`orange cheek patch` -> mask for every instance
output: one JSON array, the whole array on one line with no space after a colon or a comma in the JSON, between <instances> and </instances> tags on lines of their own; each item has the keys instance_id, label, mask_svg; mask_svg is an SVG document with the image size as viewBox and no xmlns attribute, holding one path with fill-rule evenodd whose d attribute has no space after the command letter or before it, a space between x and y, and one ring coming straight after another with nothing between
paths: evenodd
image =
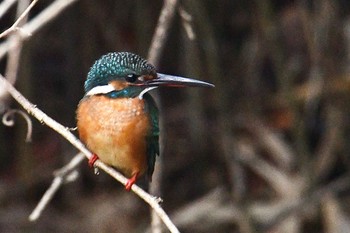
<instances>
[{"instance_id":1,"label":"orange cheek patch","mask_svg":"<svg viewBox=\"0 0 350 233\"><path fill-rule=\"evenodd\" d=\"M116 90L118 91L123 89L129 86L128 82L124 81L120 81L114 80L115 81L111 81L109 84L113 86L115 89Z\"/></svg>"},{"instance_id":2,"label":"orange cheek patch","mask_svg":"<svg viewBox=\"0 0 350 233\"><path fill-rule=\"evenodd\" d=\"M151 75L144 75L143 78L144 81L152 80L156 78L155 76Z\"/></svg>"}]
</instances>

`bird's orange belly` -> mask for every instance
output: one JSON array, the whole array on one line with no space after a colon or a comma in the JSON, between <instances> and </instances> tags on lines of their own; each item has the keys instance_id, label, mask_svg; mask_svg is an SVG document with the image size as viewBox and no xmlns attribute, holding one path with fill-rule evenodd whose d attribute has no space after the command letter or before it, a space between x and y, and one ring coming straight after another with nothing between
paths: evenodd
<instances>
[{"instance_id":1,"label":"bird's orange belly","mask_svg":"<svg viewBox=\"0 0 350 233\"><path fill-rule=\"evenodd\" d=\"M146 154L147 146L146 137L150 130L150 120L144 110L144 101L137 98L127 98L113 99L100 95L102 96L93 96L85 98L80 102L77 112L77 124L80 138L93 153L94 153L105 163L115 167L129 177L137 173L141 175L147 170L147 158Z\"/></svg>"}]
</instances>

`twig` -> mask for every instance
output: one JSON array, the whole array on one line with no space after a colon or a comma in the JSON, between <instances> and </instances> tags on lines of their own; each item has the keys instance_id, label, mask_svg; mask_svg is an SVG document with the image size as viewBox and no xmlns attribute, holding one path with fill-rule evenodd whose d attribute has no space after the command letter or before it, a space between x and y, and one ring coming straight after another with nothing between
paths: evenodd
<instances>
[{"instance_id":1,"label":"twig","mask_svg":"<svg viewBox=\"0 0 350 233\"><path fill-rule=\"evenodd\" d=\"M6 71L5 75L11 84L14 84L16 80L17 76L19 62L21 51L22 46L22 42L19 36L15 34L14 34L8 39L13 45L10 49L8 55L6 70ZM1 92L0 95L1 97Z\"/></svg>"},{"instance_id":2,"label":"twig","mask_svg":"<svg viewBox=\"0 0 350 233\"><path fill-rule=\"evenodd\" d=\"M328 104L325 108L326 113L325 120L325 128L324 132L321 137L320 142L316 150L315 154L315 158L313 161L313 169L314 173L313 178L316 182L324 179L329 173L333 168L338 158L335 153L337 149L338 144L342 136L343 124L344 126L343 113L336 105L335 107L333 102Z\"/></svg>"},{"instance_id":3,"label":"twig","mask_svg":"<svg viewBox=\"0 0 350 233\"><path fill-rule=\"evenodd\" d=\"M19 92L0 74L0 84L4 85L7 90L11 95L25 110L36 118L42 123L47 125L61 135L74 146L78 149L89 159L92 155L92 153L86 149L84 145L69 131L69 129L60 124L46 114L29 101ZM160 199L149 194L142 189L136 185L133 185L131 189L142 199L150 205L162 220L171 232L179 232L179 231L159 204ZM120 173L105 164L98 159L94 165L102 170L124 185L125 185L128 179Z\"/></svg>"},{"instance_id":4,"label":"twig","mask_svg":"<svg viewBox=\"0 0 350 233\"><path fill-rule=\"evenodd\" d=\"M19 23L26 17L29 12L34 6L38 1L39 0L33 0L32 2L26 9L18 18L12 26L0 34L0 38L2 38L6 36L12 32L17 30L18 28Z\"/></svg>"},{"instance_id":5,"label":"twig","mask_svg":"<svg viewBox=\"0 0 350 233\"><path fill-rule=\"evenodd\" d=\"M61 186L63 184L67 182L71 182L75 180L77 178L78 172L74 169L83 161L84 157L83 153L78 153L78 154L74 156L72 160L66 165L54 173L55 177L51 185L47 190L39 202L36 207L30 215L29 218L30 221L36 221L40 216L42 212L46 207L48 204L52 199L54 195L58 190Z\"/></svg>"},{"instance_id":6,"label":"twig","mask_svg":"<svg viewBox=\"0 0 350 233\"><path fill-rule=\"evenodd\" d=\"M3 115L2 119L2 123L6 126L12 127L14 125L14 121L13 117L15 113L16 113L22 116L26 121L27 125L27 129L26 142L31 142L32 134L32 122L29 116L24 112L22 110L12 109L13 110L9 110Z\"/></svg>"},{"instance_id":7,"label":"twig","mask_svg":"<svg viewBox=\"0 0 350 233\"><path fill-rule=\"evenodd\" d=\"M54 2L29 22L22 27L21 26L21 31L26 33L21 33L17 34L22 38L20 39L26 39L29 37L46 24L53 19L67 7L73 3L78 0L57 0ZM14 46L13 42L7 40L0 45L0 59L4 56L11 47Z\"/></svg>"},{"instance_id":8,"label":"twig","mask_svg":"<svg viewBox=\"0 0 350 233\"><path fill-rule=\"evenodd\" d=\"M13 85L15 84L17 77L18 69L20 58L22 47L22 40L18 34L19 33L14 33L7 39L14 45L8 50L8 55L5 75L10 83ZM17 10L18 20L10 27L16 27L23 24L27 22L28 16L28 9L32 8L32 6L34 6L29 4L30 0L19 1L17 8ZM0 98L5 99L7 92L4 90L0 90ZM22 13L20 12L25 11Z\"/></svg>"},{"instance_id":9,"label":"twig","mask_svg":"<svg viewBox=\"0 0 350 233\"><path fill-rule=\"evenodd\" d=\"M13 46L10 47L8 52L9 52L7 60L6 69L6 73L5 75L11 84L14 84L16 81L20 56L22 47L22 40L18 34L19 33L14 33L8 40ZM17 10L18 20L10 27L16 27L21 24L26 23L28 18L28 14L27 9L32 7L34 5L30 6L29 4L29 0L25 0L18 3ZM6 108L6 102L8 93L4 90L0 88L0 98L2 101L2 108ZM0 109L0 113L4 111ZM20 12L25 11L22 13Z\"/></svg>"},{"instance_id":10,"label":"twig","mask_svg":"<svg viewBox=\"0 0 350 233\"><path fill-rule=\"evenodd\" d=\"M8 10L17 0L5 0L1 2L0 7L0 19Z\"/></svg>"},{"instance_id":11,"label":"twig","mask_svg":"<svg viewBox=\"0 0 350 233\"><path fill-rule=\"evenodd\" d=\"M192 24L193 19L191 14L189 14L181 5L178 9L180 15L182 20L182 24L185 30L187 35L190 40L195 40L196 38L196 34L195 34L193 29Z\"/></svg>"},{"instance_id":12,"label":"twig","mask_svg":"<svg viewBox=\"0 0 350 233\"><path fill-rule=\"evenodd\" d=\"M55 171L54 174L56 176L63 176L74 170L83 160L85 156L84 155L83 153L77 153L70 162L63 167Z\"/></svg>"},{"instance_id":13,"label":"twig","mask_svg":"<svg viewBox=\"0 0 350 233\"><path fill-rule=\"evenodd\" d=\"M149 49L148 56L148 61L154 65L157 66L158 62L159 64L160 55L163 49L165 42L166 38L167 38L170 25L173 20L178 2L177 0L165 0L164 3L158 22L155 33L154 34L152 39L151 46Z\"/></svg>"}]
</instances>

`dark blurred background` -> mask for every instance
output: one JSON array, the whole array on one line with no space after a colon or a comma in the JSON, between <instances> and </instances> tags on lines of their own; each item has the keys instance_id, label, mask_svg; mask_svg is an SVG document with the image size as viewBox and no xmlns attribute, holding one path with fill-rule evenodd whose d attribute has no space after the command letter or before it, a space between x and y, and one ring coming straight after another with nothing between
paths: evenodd
<instances>
[{"instance_id":1,"label":"dark blurred background","mask_svg":"<svg viewBox=\"0 0 350 233\"><path fill-rule=\"evenodd\" d=\"M161 180L163 207L182 232L279 232L283 233L314 232L350 232L350 165L348 141L350 130L350 2L343 0L304 0L294 1L260 0L252 1L238 0L204 1L186 0L180 2L157 68L159 72L191 77L214 83L216 89L177 89L165 88L158 90L164 122L164 150ZM63 186L38 221L34 223L28 222L28 216L52 181L54 170L64 166L78 151L53 130L33 119L33 137L31 143L25 143L26 125L22 118L16 117L16 125L12 128L0 124L0 232L148 232L150 223L150 208L133 194L126 192L121 185L102 172L97 177L84 161L79 167L80 176L77 181ZM102 1L77 1L24 42L16 84L17 89L47 114L65 126L76 127L75 110L83 94L83 84L90 66L103 54L114 51L130 51L146 57L163 3L159 0L151 1L137 0L131 1L106 0ZM0 20L1 32L11 26L15 20L16 10L15 4ZM184 26L184 18L180 14L183 9L192 16L191 26L196 37L190 40ZM30 13L29 20L35 17L54 1L44 0L38 3ZM2 115L5 108L20 108L12 99L2 103ZM0 66L3 74L7 60L2 58Z\"/></svg>"}]
</instances>

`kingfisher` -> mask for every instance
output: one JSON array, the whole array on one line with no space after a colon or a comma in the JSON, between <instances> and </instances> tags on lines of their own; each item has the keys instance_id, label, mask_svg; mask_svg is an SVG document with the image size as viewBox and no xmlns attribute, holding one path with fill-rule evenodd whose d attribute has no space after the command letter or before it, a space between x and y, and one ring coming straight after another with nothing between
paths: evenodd
<instances>
[{"instance_id":1,"label":"kingfisher","mask_svg":"<svg viewBox=\"0 0 350 233\"><path fill-rule=\"evenodd\" d=\"M159 140L158 110L154 100L148 92L160 86L181 87L191 86L196 87L214 87L214 85L206 82L188 78L158 73L153 65L138 55L128 52L111 52L103 56L94 63L89 71L84 85L85 95L79 103L76 113L78 131L80 139L93 154L88 162L92 168L97 159L117 169L128 178L125 187L128 192L140 176L146 175L151 180L154 169L156 157L159 153Z\"/></svg>"}]
</instances>

